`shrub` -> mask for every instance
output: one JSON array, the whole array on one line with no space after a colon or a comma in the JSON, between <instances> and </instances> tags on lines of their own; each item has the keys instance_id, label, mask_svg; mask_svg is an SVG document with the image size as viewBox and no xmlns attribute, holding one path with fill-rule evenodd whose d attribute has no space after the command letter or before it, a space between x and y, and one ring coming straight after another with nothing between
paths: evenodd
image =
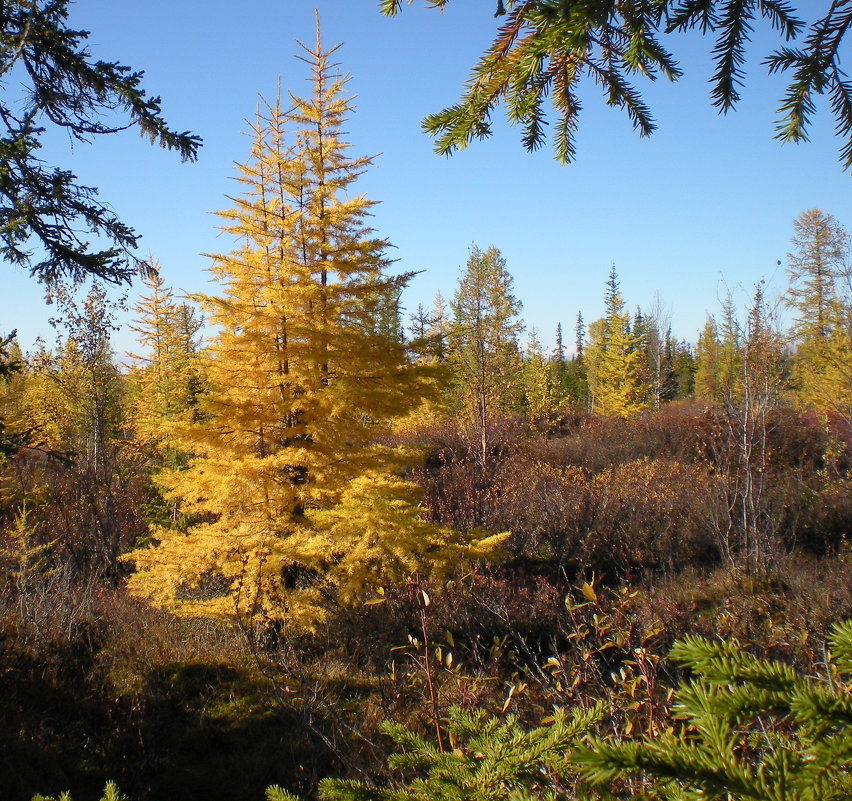
<instances>
[{"instance_id":1,"label":"shrub","mask_svg":"<svg viewBox=\"0 0 852 801\"><path fill-rule=\"evenodd\" d=\"M498 469L484 525L491 530L513 530L513 551L522 558L551 562L555 573L571 563L615 578L646 570L673 572L691 563L713 561L715 549L704 522L709 501L709 477L702 467L670 461L642 459L608 467L595 474L576 466L558 467L516 456Z\"/></svg>"}]
</instances>

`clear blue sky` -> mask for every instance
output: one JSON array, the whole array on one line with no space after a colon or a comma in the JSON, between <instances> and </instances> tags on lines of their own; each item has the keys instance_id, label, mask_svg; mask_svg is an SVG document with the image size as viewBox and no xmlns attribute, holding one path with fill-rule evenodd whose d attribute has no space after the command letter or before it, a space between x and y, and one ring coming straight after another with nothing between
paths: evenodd
<instances>
[{"instance_id":1,"label":"clear blue sky","mask_svg":"<svg viewBox=\"0 0 852 801\"><path fill-rule=\"evenodd\" d=\"M206 143L196 164L180 164L175 155L150 147L134 131L72 148L63 136L50 136L44 158L72 169L84 184L100 187L101 195L143 236L141 251L160 260L166 282L189 292L206 289L208 260L201 253L228 249L210 212L227 206L234 163L246 157L249 141L242 133L260 94L274 95L277 78L297 92L307 91L305 66L295 59L295 39L313 40L315 7L320 13L325 44L345 43L337 53L358 101L349 129L357 153L379 154L360 187L377 202L374 228L394 244L399 270L421 270L403 299L409 310L430 302L438 288L450 297L471 243L498 246L506 258L528 326L536 326L547 346L560 320L570 342L578 309L588 322L602 314L604 283L614 261L628 305L649 308L657 291L671 313L675 335L694 342L707 312L716 312L725 285L748 289L763 276L777 293L784 290L784 262L793 219L806 208L819 207L852 226L852 176L841 172L828 104L821 109L809 144L782 146L772 139L773 115L784 86L753 59L739 112L718 117L708 99L709 43L694 35L671 43L688 75L676 84L640 82L660 126L653 138L639 139L623 113L605 106L595 85L584 88L577 163L559 167L546 149L531 156L521 148L518 132L498 123L494 137L448 159L435 155L420 127L422 117L455 101L478 53L489 43L495 27L493 0L455 0L443 14L416 3L393 20L380 16L376 0L203 0L78 0L72 8L72 24L90 30L92 54L145 70L145 89L162 96L164 114L172 127L198 132ZM51 337L40 289L27 275L6 266L0 295L0 331L16 328L26 349L38 335ZM755 34L756 52L763 56L774 39L760 27ZM119 351L132 346L129 333L115 338Z\"/></svg>"}]
</instances>

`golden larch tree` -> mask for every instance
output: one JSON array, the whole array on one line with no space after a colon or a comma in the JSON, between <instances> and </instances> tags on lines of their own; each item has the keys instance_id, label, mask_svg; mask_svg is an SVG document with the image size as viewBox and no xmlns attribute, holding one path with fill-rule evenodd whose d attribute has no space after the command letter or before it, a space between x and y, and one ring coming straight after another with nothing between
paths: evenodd
<instances>
[{"instance_id":1,"label":"golden larch tree","mask_svg":"<svg viewBox=\"0 0 852 801\"><path fill-rule=\"evenodd\" d=\"M614 264L608 278L606 300L606 316L589 326L589 345L585 353L589 368L589 385L592 401L592 412L608 416L628 417L638 414L648 406L645 400L647 389L641 381L640 372L641 353L640 338L630 332L629 316L624 307L624 301L619 288Z\"/></svg>"},{"instance_id":2,"label":"golden larch tree","mask_svg":"<svg viewBox=\"0 0 852 801\"><path fill-rule=\"evenodd\" d=\"M386 304L394 302L408 277L388 276L387 241L376 237L366 223L373 202L352 191L356 178L371 163L368 157L351 157L341 129L352 104L330 50L322 50L318 34L315 48L302 47L311 71L312 96L263 103L251 128L252 146L249 160L238 169L242 192L221 216L237 245L229 254L213 255L212 273L222 286L222 295L197 297L217 332L210 348L203 422L182 428L181 447L194 455L186 469L163 473L160 481L196 523L184 531L158 529L158 545L129 554L137 569L129 581L131 589L183 614L257 613L285 618L310 628L338 603L356 603L368 589L430 567L448 566L464 556L485 553L491 543L469 549L455 532L426 522L420 512L418 489L402 477L412 454L376 443L385 423L420 401L422 377L406 359L402 343L388 332Z\"/></svg>"},{"instance_id":3,"label":"golden larch tree","mask_svg":"<svg viewBox=\"0 0 852 801\"><path fill-rule=\"evenodd\" d=\"M849 274L850 235L833 216L817 209L811 209L800 214L793 223L792 251L786 255L790 285L784 299L793 316L791 331L796 347L793 362L798 398L802 404L812 406L824 412L839 413L849 419L852 406L852 331L849 297L842 290Z\"/></svg>"},{"instance_id":4,"label":"golden larch tree","mask_svg":"<svg viewBox=\"0 0 852 801\"><path fill-rule=\"evenodd\" d=\"M136 440L167 452L174 422L192 419L196 413L204 382L199 347L203 321L189 304L176 301L173 292L158 272L144 278L145 289L134 308L136 319L130 327L135 333L143 354L128 354L132 360L130 376L133 393L131 408Z\"/></svg>"}]
</instances>

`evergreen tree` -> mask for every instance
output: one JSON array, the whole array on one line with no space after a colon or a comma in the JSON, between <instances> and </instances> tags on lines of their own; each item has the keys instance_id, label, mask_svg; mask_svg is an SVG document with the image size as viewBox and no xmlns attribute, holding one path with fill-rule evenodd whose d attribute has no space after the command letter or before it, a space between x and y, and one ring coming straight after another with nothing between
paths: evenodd
<instances>
[{"instance_id":1,"label":"evergreen tree","mask_svg":"<svg viewBox=\"0 0 852 801\"><path fill-rule=\"evenodd\" d=\"M559 371L564 370L566 362L566 354L563 339L562 326L560 322L557 325L555 336L555 345L553 353L553 360Z\"/></svg>"},{"instance_id":2,"label":"evergreen tree","mask_svg":"<svg viewBox=\"0 0 852 801\"><path fill-rule=\"evenodd\" d=\"M363 302L370 312L368 317L373 328L372 333L391 342L402 344L405 340L402 322L401 292L404 286L398 281L387 281L376 287L374 293L365 297Z\"/></svg>"},{"instance_id":3,"label":"evergreen tree","mask_svg":"<svg viewBox=\"0 0 852 801\"><path fill-rule=\"evenodd\" d=\"M672 355L670 359L673 379L673 397L679 399L693 397L695 393L696 361L691 348L684 340L674 344L669 336Z\"/></svg>"},{"instance_id":4,"label":"evergreen tree","mask_svg":"<svg viewBox=\"0 0 852 801\"><path fill-rule=\"evenodd\" d=\"M682 722L677 731L641 741L592 739L575 750L574 759L582 776L603 790L614 780L645 776L650 784L637 794L634 784L630 797L648 797L685 801L712 799L736 801L839 801L852 797L852 623L836 624L829 639L833 659L822 666L823 676L800 675L786 664L757 659L736 643L717 642L689 636L674 646L670 658L690 669L696 678L682 683L676 695L675 713Z\"/></svg>"},{"instance_id":5,"label":"evergreen tree","mask_svg":"<svg viewBox=\"0 0 852 801\"><path fill-rule=\"evenodd\" d=\"M114 133L133 124L144 137L164 148L177 150L183 160L194 160L201 142L197 136L170 130L162 117L159 97L147 97L140 84L144 75L116 62L93 61L85 45L89 32L68 28L69 0L7 0L0 8L0 73L7 74L14 69L15 83L22 80L26 88L20 103L3 91L0 107L0 253L7 263L29 267L36 278L50 284L64 277L75 282L90 276L116 282L130 280L140 261L131 253L139 237L118 219L110 207L98 200L96 190L78 183L76 176L66 169L52 168L36 155L47 124L58 127L74 141L88 143L96 136ZM93 250L90 242L102 240L107 244L103 250ZM34 244L38 245L40 260L33 264ZM116 119L116 111L127 116Z\"/></svg>"},{"instance_id":6,"label":"evergreen tree","mask_svg":"<svg viewBox=\"0 0 852 801\"><path fill-rule=\"evenodd\" d=\"M410 315L409 331L412 337L408 346L422 363L442 364L447 361L447 340L449 336L451 327L447 306L442 294L439 290L435 296L433 305L430 309L426 309L423 304L419 304L416 312Z\"/></svg>"},{"instance_id":7,"label":"evergreen tree","mask_svg":"<svg viewBox=\"0 0 852 801\"><path fill-rule=\"evenodd\" d=\"M779 47L764 58L772 73L789 73L790 79L779 105L775 138L794 142L807 141L817 96L829 97L837 132L844 140L839 154L845 169L852 166L852 91L840 62L852 17L847 2L800 3L805 17L815 20L808 26L796 13L796 4L787 0L730 0L726 2L667 0L624 5L617 0L598 0L592 4L541 0L497 0L495 16L503 17L492 42L478 60L458 102L424 119L423 126L435 139L435 151L447 155L491 134L494 109L503 103L509 121L520 126L524 148L533 151L545 143L547 124L545 105L549 98L557 117L552 129L555 155L561 163L574 160L582 80L591 77L602 88L606 103L624 110L636 130L645 137L654 131L657 124L632 79L639 74L652 80L661 75L674 82L683 72L667 45L680 33L696 30L715 39L711 49L714 67L710 93L713 105L723 113L736 107L746 75L747 50L757 18L780 33ZM384 14L394 15L401 9L404 0L379 0ZM429 6L444 10L451 0L431 0ZM787 43L806 30L806 34L794 48Z\"/></svg>"},{"instance_id":8,"label":"evergreen tree","mask_svg":"<svg viewBox=\"0 0 852 801\"><path fill-rule=\"evenodd\" d=\"M436 361L443 364L447 359L448 339L452 328L451 313L441 291L437 290L430 315L430 324L427 332L430 340L433 344L433 354Z\"/></svg>"},{"instance_id":9,"label":"evergreen tree","mask_svg":"<svg viewBox=\"0 0 852 801\"><path fill-rule=\"evenodd\" d=\"M356 178L371 163L369 158L350 156L341 131L352 104L329 50L317 45L302 56L311 68L312 97L277 100L255 122L250 160L239 169L243 192L232 209L219 213L237 244L231 253L213 256L213 272L224 294L198 298L218 332L211 344L208 370L210 390L203 400L204 420L183 430L177 444L194 455L186 469L166 472L160 480L185 513L199 520L186 531L156 530L159 545L129 554L137 569L129 583L132 591L185 614L265 614L310 627L336 604L356 603L369 588L432 566L446 566L467 553L455 532L425 522L419 509L417 487L400 477L410 458L405 452L376 444L383 422L410 409L420 399L420 373L406 361L403 345L381 324L381 299L391 296L406 280L387 276L386 240L376 238L364 222L373 204L353 189Z\"/></svg>"},{"instance_id":10,"label":"evergreen tree","mask_svg":"<svg viewBox=\"0 0 852 801\"><path fill-rule=\"evenodd\" d=\"M566 351L564 343L562 325L558 322L555 334L555 344L549 366L550 378L553 389L553 399L554 405L569 403L574 404L574 400L571 383L569 379L569 363L566 356Z\"/></svg>"},{"instance_id":11,"label":"evergreen tree","mask_svg":"<svg viewBox=\"0 0 852 801\"><path fill-rule=\"evenodd\" d=\"M565 399L574 409L588 410L590 402L587 362L582 358L574 357L567 363L565 378Z\"/></svg>"},{"instance_id":12,"label":"evergreen tree","mask_svg":"<svg viewBox=\"0 0 852 801\"><path fill-rule=\"evenodd\" d=\"M408 342L408 347L416 356L419 361L424 362L429 361L429 353L430 349L429 345L428 336L429 329L432 323L432 317L422 303L418 305L415 312L410 315L408 330L411 336Z\"/></svg>"},{"instance_id":13,"label":"evergreen tree","mask_svg":"<svg viewBox=\"0 0 852 801\"><path fill-rule=\"evenodd\" d=\"M110 781L106 783L103 793L102 793L100 801L127 801L127 797L120 792L116 784ZM32 801L72 801L70 793L64 792L57 797L37 795L32 798Z\"/></svg>"},{"instance_id":14,"label":"evergreen tree","mask_svg":"<svg viewBox=\"0 0 852 801\"><path fill-rule=\"evenodd\" d=\"M578 311L575 326L576 359L583 359L586 336L586 329L583 316L582 311Z\"/></svg>"},{"instance_id":15,"label":"evergreen tree","mask_svg":"<svg viewBox=\"0 0 852 801\"><path fill-rule=\"evenodd\" d=\"M457 410L457 399L453 385L451 369L447 363L447 344L451 327L446 305L440 291L437 291L432 309L427 309L420 303L416 312L410 316L409 332L412 336L406 347L428 382L428 390L423 393L422 402L394 421L394 427L397 432L418 431L446 419Z\"/></svg>"},{"instance_id":16,"label":"evergreen tree","mask_svg":"<svg viewBox=\"0 0 852 801\"><path fill-rule=\"evenodd\" d=\"M645 317L638 305L636 311L633 317L632 325L628 330L638 339L637 345L643 349L647 347L646 341L648 332Z\"/></svg>"},{"instance_id":17,"label":"evergreen tree","mask_svg":"<svg viewBox=\"0 0 852 801\"><path fill-rule=\"evenodd\" d=\"M481 465L487 462L491 441L491 430L494 417L511 411L516 404L520 389L518 379L520 361L518 337L523 327L519 317L521 303L513 295L513 280L498 249L492 246L483 252L474 244L451 305L453 316L451 362L458 378L462 404L476 444Z\"/></svg>"},{"instance_id":18,"label":"evergreen tree","mask_svg":"<svg viewBox=\"0 0 852 801\"><path fill-rule=\"evenodd\" d=\"M319 792L320 801L441 801L445 799L464 799L468 801L510 801L538 797L554 799L567 797L573 783L570 756L580 740L603 716L602 704L587 710L578 710L569 715L563 710L555 710L551 724L525 730L514 715L490 718L482 711L467 712L457 708L449 710L448 730L455 748L445 750L433 745L400 724L391 722L383 723L383 731L392 738L401 750L388 759L391 770L415 771L415 778L387 787L378 787L357 781L326 779L321 782ZM278 787L268 790L268 801L297 801Z\"/></svg>"},{"instance_id":19,"label":"evergreen tree","mask_svg":"<svg viewBox=\"0 0 852 801\"><path fill-rule=\"evenodd\" d=\"M589 405L589 385L587 371L587 364L584 358L584 343L586 335L586 328L583 318L582 312L578 312L575 327L575 353L570 361L564 365L562 383L559 396L559 401L567 401L574 408L586 410Z\"/></svg>"}]
</instances>

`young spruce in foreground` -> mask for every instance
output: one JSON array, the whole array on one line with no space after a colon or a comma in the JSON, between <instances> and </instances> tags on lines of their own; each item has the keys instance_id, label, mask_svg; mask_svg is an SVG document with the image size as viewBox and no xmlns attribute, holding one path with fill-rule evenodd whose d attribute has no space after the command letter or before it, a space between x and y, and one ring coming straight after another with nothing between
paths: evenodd
<instances>
[{"instance_id":1,"label":"young spruce in foreground","mask_svg":"<svg viewBox=\"0 0 852 801\"><path fill-rule=\"evenodd\" d=\"M600 704L587 712L557 710L551 723L525 732L514 716L488 718L484 712L449 711L448 728L452 749L443 751L398 723L386 722L382 728L402 750L388 759L389 768L414 772L415 778L386 788L349 780L325 779L319 786L320 801L463 801L548 801L595 796L605 799L664 799L668 801L839 801L852 797L852 620L835 626L829 640L831 657L824 662L822 676L802 675L787 665L753 657L733 643L719 643L690 635L675 645L670 657L691 670L697 677L681 683L673 715L684 723L678 732L635 741L583 737L604 717ZM291 794L277 786L267 789L267 801L299 801ZM109 784L101 801L122 801L114 785ZM54 801L40 796L32 801ZM58 801L71 801L65 793Z\"/></svg>"}]
</instances>

